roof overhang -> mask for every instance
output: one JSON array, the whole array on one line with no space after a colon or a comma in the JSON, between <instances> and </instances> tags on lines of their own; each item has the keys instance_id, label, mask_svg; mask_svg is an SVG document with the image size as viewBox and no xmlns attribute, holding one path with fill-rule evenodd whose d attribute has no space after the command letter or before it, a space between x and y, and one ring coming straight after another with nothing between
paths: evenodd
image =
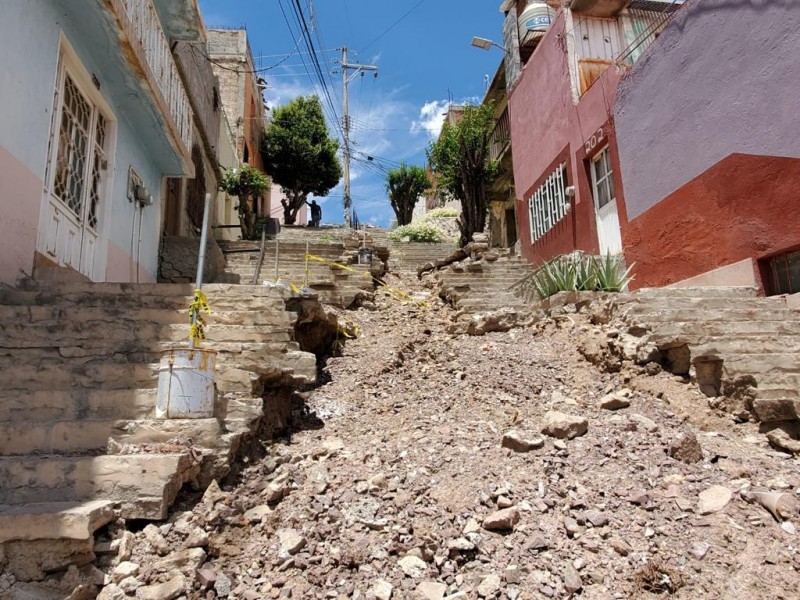
<instances>
[{"instance_id":1,"label":"roof overhang","mask_svg":"<svg viewBox=\"0 0 800 600\"><path fill-rule=\"evenodd\" d=\"M205 29L197 0L152 0L157 12L164 32L170 40L177 40L201 42L206 42Z\"/></svg>"},{"instance_id":2,"label":"roof overhang","mask_svg":"<svg viewBox=\"0 0 800 600\"><path fill-rule=\"evenodd\" d=\"M574 12L582 13L587 16L602 17L611 17L616 16L630 4L632 0L572 0L569 6Z\"/></svg>"}]
</instances>

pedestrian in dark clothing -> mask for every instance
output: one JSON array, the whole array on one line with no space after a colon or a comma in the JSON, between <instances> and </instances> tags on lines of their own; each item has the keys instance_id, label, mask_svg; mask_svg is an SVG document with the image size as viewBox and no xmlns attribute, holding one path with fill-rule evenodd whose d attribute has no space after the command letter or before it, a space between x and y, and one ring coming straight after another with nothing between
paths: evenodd
<instances>
[{"instance_id":1,"label":"pedestrian in dark clothing","mask_svg":"<svg viewBox=\"0 0 800 600\"><path fill-rule=\"evenodd\" d=\"M321 221L322 213L321 206L317 204L316 200L312 200L311 203L305 202L310 206L311 210L311 216L310 227L319 227Z\"/></svg>"}]
</instances>

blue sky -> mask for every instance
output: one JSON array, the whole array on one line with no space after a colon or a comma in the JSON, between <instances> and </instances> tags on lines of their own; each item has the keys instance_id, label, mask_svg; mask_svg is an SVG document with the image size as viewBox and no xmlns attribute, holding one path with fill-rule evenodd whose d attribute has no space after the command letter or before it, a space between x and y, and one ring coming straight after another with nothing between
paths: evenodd
<instances>
[{"instance_id":1,"label":"blue sky","mask_svg":"<svg viewBox=\"0 0 800 600\"><path fill-rule=\"evenodd\" d=\"M349 85L352 126L352 198L360 221L386 226L394 216L385 192L384 176L379 165L389 168L400 161L425 165L425 148L437 133L449 102L479 101L485 90L485 76L493 77L503 55L497 48L487 52L470 46L471 37L476 35L502 42L502 15L499 11L500 0L298 0L308 21L316 30L311 32L323 70L328 70L329 87L338 117L342 116L342 88L338 62L342 45L359 54L350 56L348 61L378 65L380 75L375 79L370 73L354 79ZM291 8L295 0L199 0L207 27L246 27L258 68L270 68L262 73L269 86L265 94L269 105L283 105L294 97L317 92L320 85L308 77L301 60L309 57L295 53L307 49L292 36L298 30ZM342 222L342 184L323 199L323 222ZM284 8L293 32L288 27L280 6ZM376 158L370 164L365 156Z\"/></svg>"}]
</instances>

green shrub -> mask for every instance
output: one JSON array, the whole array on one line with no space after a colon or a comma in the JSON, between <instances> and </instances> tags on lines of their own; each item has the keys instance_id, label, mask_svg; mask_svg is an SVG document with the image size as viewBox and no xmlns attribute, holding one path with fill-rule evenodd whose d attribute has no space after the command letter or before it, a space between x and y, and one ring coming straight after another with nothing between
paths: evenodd
<instances>
[{"instance_id":1,"label":"green shrub","mask_svg":"<svg viewBox=\"0 0 800 600\"><path fill-rule=\"evenodd\" d=\"M412 224L401 226L391 232L388 236L391 241L401 241L407 238L410 242L435 243L443 242L445 239L445 235L443 231L437 227L424 221L420 221Z\"/></svg>"},{"instance_id":2,"label":"green shrub","mask_svg":"<svg viewBox=\"0 0 800 600\"><path fill-rule=\"evenodd\" d=\"M458 217L459 213L456 209L452 208L436 208L425 213L422 220L427 220L441 218L453 218Z\"/></svg>"},{"instance_id":3,"label":"green shrub","mask_svg":"<svg viewBox=\"0 0 800 600\"><path fill-rule=\"evenodd\" d=\"M545 263L529 277L529 282L539 299L545 299L561 291L594 291L617 292L622 290L634 279L630 274L633 265L623 272L620 258L608 254L604 256L590 256L580 253L574 253L569 255L563 255Z\"/></svg>"}]
</instances>

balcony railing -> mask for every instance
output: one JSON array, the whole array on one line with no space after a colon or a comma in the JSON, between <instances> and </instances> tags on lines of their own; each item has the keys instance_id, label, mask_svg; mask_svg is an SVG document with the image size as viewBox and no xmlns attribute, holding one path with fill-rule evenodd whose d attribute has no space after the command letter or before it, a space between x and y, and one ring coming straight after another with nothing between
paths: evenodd
<instances>
[{"instance_id":1,"label":"balcony railing","mask_svg":"<svg viewBox=\"0 0 800 600\"><path fill-rule=\"evenodd\" d=\"M141 46L148 66L187 153L191 153L192 141L192 111L187 94L181 80L171 52L169 43L164 33L152 0L122 0L128 21L129 31Z\"/></svg>"},{"instance_id":2,"label":"balcony railing","mask_svg":"<svg viewBox=\"0 0 800 600\"><path fill-rule=\"evenodd\" d=\"M615 61L617 65L633 65L649 46L653 43L674 17L677 11L665 11L653 16L651 12L633 10L629 11L635 16L642 15L642 20L646 19L649 21L640 34L617 56Z\"/></svg>"},{"instance_id":3,"label":"balcony railing","mask_svg":"<svg viewBox=\"0 0 800 600\"><path fill-rule=\"evenodd\" d=\"M490 138L490 159L494 161L500 159L510 143L511 138L510 131L510 124L509 120L508 109L506 108L497 121Z\"/></svg>"}]
</instances>

